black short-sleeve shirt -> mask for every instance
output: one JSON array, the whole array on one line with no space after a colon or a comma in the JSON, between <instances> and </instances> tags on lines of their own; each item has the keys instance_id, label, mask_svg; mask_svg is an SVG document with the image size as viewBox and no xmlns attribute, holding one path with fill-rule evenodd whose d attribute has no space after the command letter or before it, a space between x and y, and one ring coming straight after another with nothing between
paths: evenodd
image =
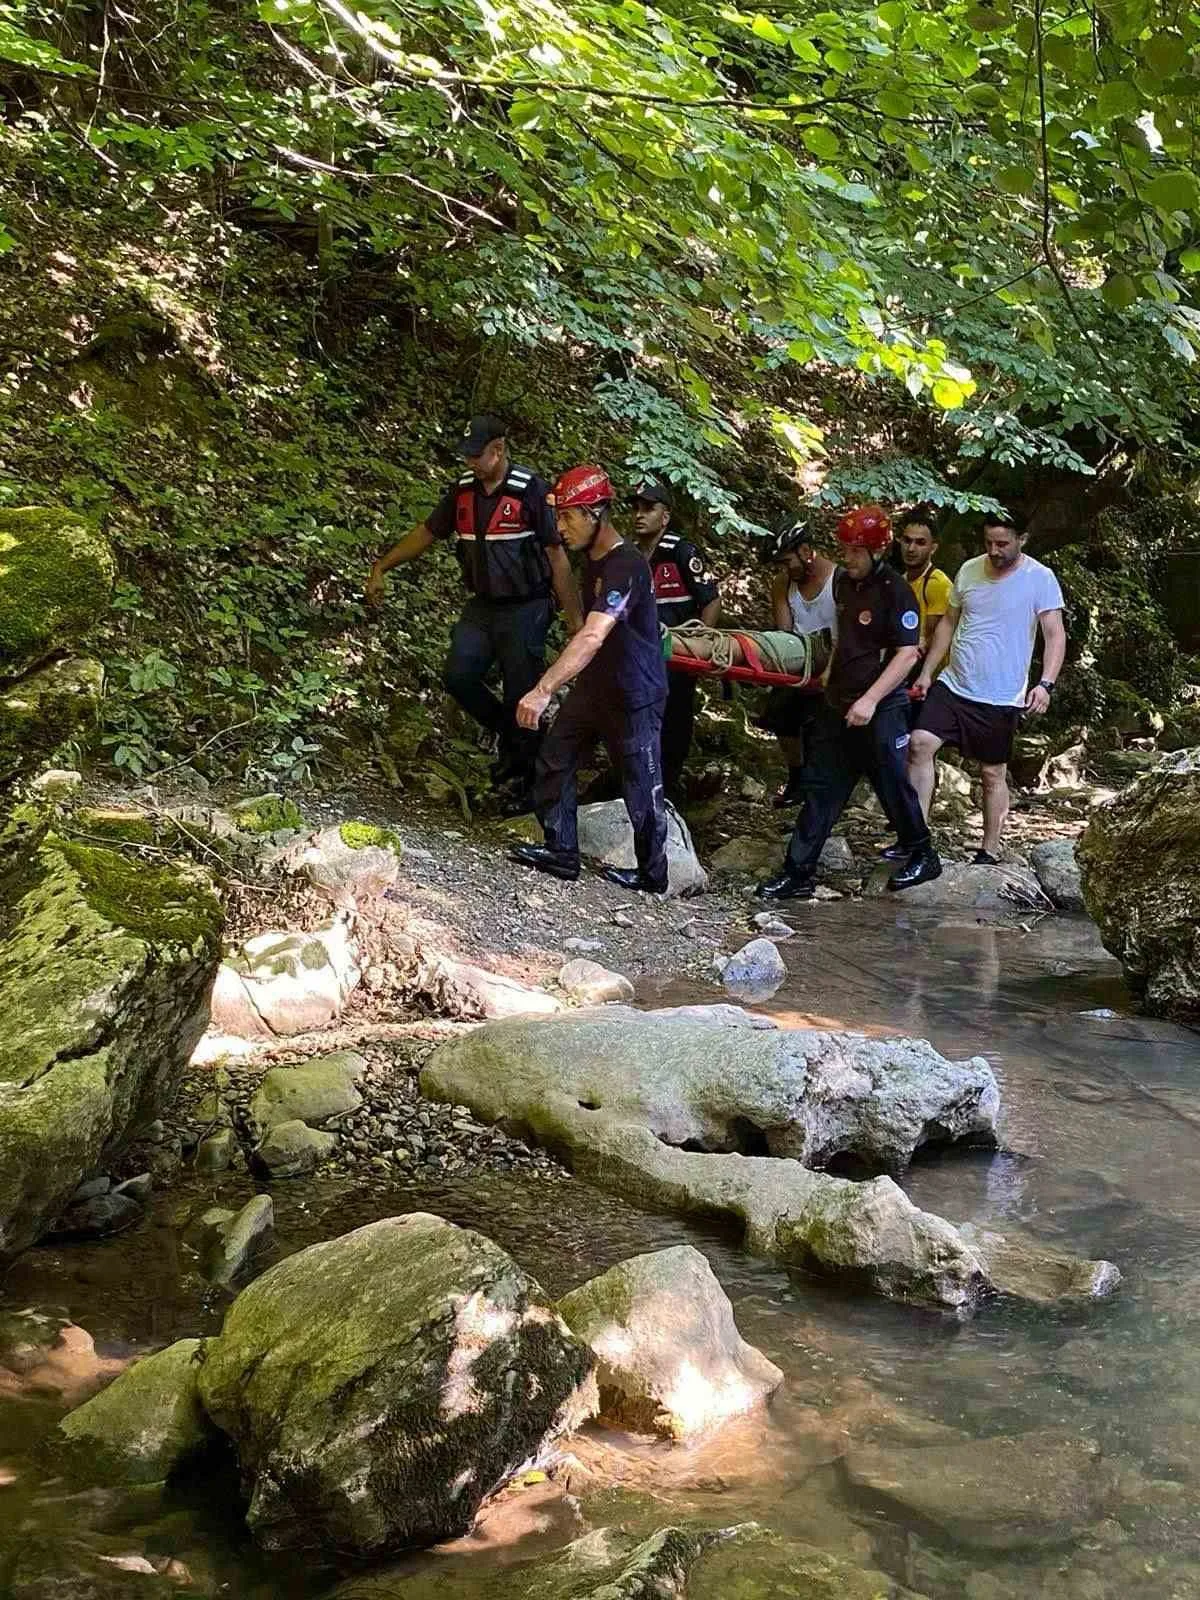
<instances>
[{"instance_id":1,"label":"black short-sleeve shirt","mask_svg":"<svg viewBox=\"0 0 1200 1600\"><path fill-rule=\"evenodd\" d=\"M919 608L909 583L886 563L879 562L865 579L855 580L842 569L834 579L834 597L837 610L837 635L826 696L831 706L844 713L873 684L897 649L920 644ZM885 703L904 698L906 691L901 683Z\"/></svg>"},{"instance_id":2,"label":"black short-sleeve shirt","mask_svg":"<svg viewBox=\"0 0 1200 1600\"><path fill-rule=\"evenodd\" d=\"M701 611L718 597L718 586L701 552L694 543L667 528L647 558L651 568L658 618L666 627L674 627L700 616Z\"/></svg>"},{"instance_id":3,"label":"black short-sleeve shirt","mask_svg":"<svg viewBox=\"0 0 1200 1600\"><path fill-rule=\"evenodd\" d=\"M453 540L465 583L471 593L482 598L508 602L549 596L551 589L551 573L545 550L561 544L553 511L547 500L548 484L528 469L511 465L504 481L490 494L468 474L448 489L424 523L436 540ZM503 498L519 501L521 529L490 536L486 533ZM465 492L472 496L475 536L464 536L457 527L458 497Z\"/></svg>"},{"instance_id":4,"label":"black short-sleeve shirt","mask_svg":"<svg viewBox=\"0 0 1200 1600\"><path fill-rule=\"evenodd\" d=\"M664 698L668 687L650 568L636 546L623 540L601 559L586 561L582 589L583 602L587 613L598 612L615 618L617 622L577 681L586 694L629 710L639 709Z\"/></svg>"}]
</instances>

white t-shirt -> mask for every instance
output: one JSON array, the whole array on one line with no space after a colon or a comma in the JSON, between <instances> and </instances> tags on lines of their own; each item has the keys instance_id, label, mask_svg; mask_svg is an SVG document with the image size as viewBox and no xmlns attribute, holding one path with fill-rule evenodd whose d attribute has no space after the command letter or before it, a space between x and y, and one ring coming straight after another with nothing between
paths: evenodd
<instances>
[{"instance_id":1,"label":"white t-shirt","mask_svg":"<svg viewBox=\"0 0 1200 1600\"><path fill-rule=\"evenodd\" d=\"M836 566L831 572L825 585L812 600L806 600L795 582L789 586L788 601L793 623L793 631L798 635L807 635L830 629L836 638L837 610L833 595L833 585L837 570Z\"/></svg>"},{"instance_id":2,"label":"white t-shirt","mask_svg":"<svg viewBox=\"0 0 1200 1600\"><path fill-rule=\"evenodd\" d=\"M952 640L948 664L938 681L959 696L980 703L1001 706L1023 706L1027 697L1029 670L1040 614L1063 608L1062 590L1053 571L1026 554L1004 577L994 578L986 554L964 562L955 579L950 604L962 612Z\"/></svg>"}]
</instances>

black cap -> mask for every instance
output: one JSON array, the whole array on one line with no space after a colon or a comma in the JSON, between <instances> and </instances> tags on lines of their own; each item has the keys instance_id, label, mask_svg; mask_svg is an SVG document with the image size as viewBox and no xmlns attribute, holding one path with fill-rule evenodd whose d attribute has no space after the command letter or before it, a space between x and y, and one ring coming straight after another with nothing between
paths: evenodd
<instances>
[{"instance_id":1,"label":"black cap","mask_svg":"<svg viewBox=\"0 0 1200 1600\"><path fill-rule=\"evenodd\" d=\"M478 456L490 442L507 437L507 427L500 418L492 414L485 413L472 416L467 430L459 442L458 451L464 458Z\"/></svg>"},{"instance_id":2,"label":"black cap","mask_svg":"<svg viewBox=\"0 0 1200 1600\"><path fill-rule=\"evenodd\" d=\"M628 499L630 503L638 500L661 504L670 510L674 504L669 487L661 480L653 477L648 477L639 481L629 494Z\"/></svg>"}]
</instances>

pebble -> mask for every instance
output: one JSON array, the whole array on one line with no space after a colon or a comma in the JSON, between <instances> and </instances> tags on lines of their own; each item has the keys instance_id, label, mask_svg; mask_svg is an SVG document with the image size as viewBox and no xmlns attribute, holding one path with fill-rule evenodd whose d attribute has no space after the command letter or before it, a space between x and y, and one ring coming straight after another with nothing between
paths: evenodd
<instances>
[{"instance_id":1,"label":"pebble","mask_svg":"<svg viewBox=\"0 0 1200 1600\"><path fill-rule=\"evenodd\" d=\"M623 910L617 910L612 915L612 920L615 925L626 928L635 926L634 920L628 913Z\"/></svg>"},{"instance_id":2,"label":"pebble","mask_svg":"<svg viewBox=\"0 0 1200 1600\"><path fill-rule=\"evenodd\" d=\"M564 949L573 952L584 954L597 952L603 949L603 940L592 938L571 937L564 940Z\"/></svg>"}]
</instances>

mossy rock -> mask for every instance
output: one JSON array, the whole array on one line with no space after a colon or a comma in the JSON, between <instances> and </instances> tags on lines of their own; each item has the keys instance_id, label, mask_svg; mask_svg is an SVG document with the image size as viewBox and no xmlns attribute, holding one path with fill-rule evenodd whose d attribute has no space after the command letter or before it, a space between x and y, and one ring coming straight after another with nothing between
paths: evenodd
<instances>
[{"instance_id":1,"label":"mossy rock","mask_svg":"<svg viewBox=\"0 0 1200 1600\"><path fill-rule=\"evenodd\" d=\"M0 508L0 660L9 672L20 670L57 651L77 645L104 614L115 577L115 563L107 542L94 524L67 508Z\"/></svg>"},{"instance_id":2,"label":"mossy rock","mask_svg":"<svg viewBox=\"0 0 1200 1600\"><path fill-rule=\"evenodd\" d=\"M126 808L86 807L77 812L72 820L72 827L91 841L98 840L116 845L125 844L154 845L157 839L155 820L148 812Z\"/></svg>"},{"instance_id":3,"label":"mossy rock","mask_svg":"<svg viewBox=\"0 0 1200 1600\"><path fill-rule=\"evenodd\" d=\"M53 662L0 690L0 783L8 783L40 766L47 756L69 741L88 740L97 725L104 675L100 662L82 656Z\"/></svg>"},{"instance_id":4,"label":"mossy rock","mask_svg":"<svg viewBox=\"0 0 1200 1600\"><path fill-rule=\"evenodd\" d=\"M231 808L231 815L238 829L249 834L266 834L289 831L299 831L306 827L305 819L294 802L277 794L268 794L239 802Z\"/></svg>"},{"instance_id":5,"label":"mossy rock","mask_svg":"<svg viewBox=\"0 0 1200 1600\"><path fill-rule=\"evenodd\" d=\"M198 1362L204 1341L190 1337L137 1361L98 1394L67 1415L59 1426L60 1436L76 1459L86 1458L92 1473L110 1482L145 1483L161 1482L182 1469L217 1437L200 1404L197 1389Z\"/></svg>"},{"instance_id":6,"label":"mossy rock","mask_svg":"<svg viewBox=\"0 0 1200 1600\"><path fill-rule=\"evenodd\" d=\"M389 849L399 857L403 854L403 843L394 831L386 827L362 821L347 821L340 824L338 832L343 844L354 850L373 848Z\"/></svg>"},{"instance_id":7,"label":"mossy rock","mask_svg":"<svg viewBox=\"0 0 1200 1600\"><path fill-rule=\"evenodd\" d=\"M86 1172L106 1169L128 1138L169 1104L207 1020L209 992L220 956L222 916L210 879L194 866L155 868L125 858L114 850L48 835L32 854L11 867L0 908L8 934L0 945L0 1261L25 1247L53 1224Z\"/></svg>"}]
</instances>

